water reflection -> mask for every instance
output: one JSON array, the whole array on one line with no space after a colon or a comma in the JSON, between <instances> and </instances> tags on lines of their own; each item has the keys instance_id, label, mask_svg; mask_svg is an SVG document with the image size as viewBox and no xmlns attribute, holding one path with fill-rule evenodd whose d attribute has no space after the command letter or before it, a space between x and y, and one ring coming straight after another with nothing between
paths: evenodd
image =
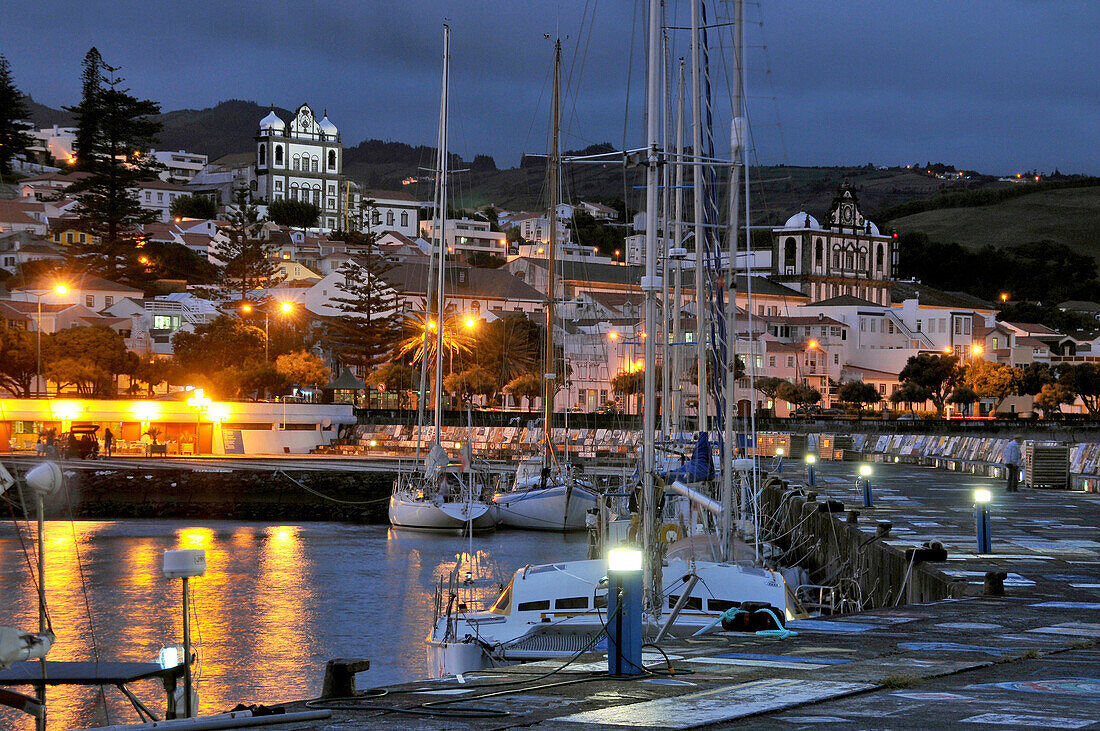
<instances>
[{"instance_id":1,"label":"water reflection","mask_svg":"<svg viewBox=\"0 0 1100 731\"><path fill-rule=\"evenodd\" d=\"M373 669L359 679L362 687L427 676L424 640L432 618L435 589L441 574L464 576L467 570L488 579L466 589L490 597L513 570L525 564L584 557L584 540L549 534L499 533L474 539L472 545L460 538L390 530L385 527L314 523L290 525L210 521L199 524L174 521L47 522L45 527L47 600L57 639L50 660L95 660L153 661L161 647L182 642L181 581L165 579L161 571L162 551L174 548L205 548L207 555L207 575L192 580L192 638L202 661L196 673L202 714L214 713L244 703L276 703L318 694L326 660L339 656L371 659ZM34 524L19 526L30 555L25 556L14 523L0 522L0 622L30 630L37 627L38 615L33 580ZM95 689L50 687L50 728L70 728L138 720L116 688L106 689L106 702ZM160 716L165 701L159 683L146 681L133 689ZM31 718L0 710L0 728L33 729Z\"/></svg>"}]
</instances>

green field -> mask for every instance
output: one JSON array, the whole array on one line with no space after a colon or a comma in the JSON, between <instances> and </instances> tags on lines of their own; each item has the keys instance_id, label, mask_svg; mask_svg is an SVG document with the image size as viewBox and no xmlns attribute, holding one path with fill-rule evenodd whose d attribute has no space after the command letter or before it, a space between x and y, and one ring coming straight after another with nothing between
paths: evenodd
<instances>
[{"instance_id":1,"label":"green field","mask_svg":"<svg viewBox=\"0 0 1100 731\"><path fill-rule=\"evenodd\" d=\"M1000 246L1047 240L1065 244L1074 250L1100 260L1100 186L1042 191L988 206L938 209L896 219L886 224L903 232L919 231L927 234L931 240L946 243L954 242L972 250L989 244Z\"/></svg>"}]
</instances>

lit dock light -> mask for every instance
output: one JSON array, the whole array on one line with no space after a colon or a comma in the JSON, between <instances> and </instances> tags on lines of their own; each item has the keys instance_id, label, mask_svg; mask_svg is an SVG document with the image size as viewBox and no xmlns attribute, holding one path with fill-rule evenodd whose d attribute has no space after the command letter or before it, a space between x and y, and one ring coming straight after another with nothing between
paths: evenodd
<instances>
[{"instance_id":1,"label":"lit dock light","mask_svg":"<svg viewBox=\"0 0 1100 731\"><path fill-rule=\"evenodd\" d=\"M873 507L873 497L870 479L873 470L869 464L862 464L858 470L859 475L856 479L856 487L862 489L863 507L868 508Z\"/></svg>"},{"instance_id":2,"label":"lit dock light","mask_svg":"<svg viewBox=\"0 0 1100 731\"><path fill-rule=\"evenodd\" d=\"M859 467L859 474L865 478L871 476L872 472L871 466L864 464Z\"/></svg>"},{"instance_id":3,"label":"lit dock light","mask_svg":"<svg viewBox=\"0 0 1100 731\"><path fill-rule=\"evenodd\" d=\"M815 486L815 474L814 465L816 462L816 457L811 454L806 454L805 459L807 474L807 486L811 487Z\"/></svg>"},{"instance_id":4,"label":"lit dock light","mask_svg":"<svg viewBox=\"0 0 1100 731\"><path fill-rule=\"evenodd\" d=\"M982 504L990 503L992 496L990 490L982 488L975 491L974 496L975 503Z\"/></svg>"},{"instance_id":5,"label":"lit dock light","mask_svg":"<svg viewBox=\"0 0 1100 731\"><path fill-rule=\"evenodd\" d=\"M780 457L782 457L785 453L785 452L784 448L780 447L776 449L776 455Z\"/></svg>"},{"instance_id":6,"label":"lit dock light","mask_svg":"<svg viewBox=\"0 0 1100 731\"><path fill-rule=\"evenodd\" d=\"M974 492L976 536L977 549L979 553L984 554L992 553L991 542L991 526L989 505L992 497L990 490L982 488Z\"/></svg>"},{"instance_id":7,"label":"lit dock light","mask_svg":"<svg viewBox=\"0 0 1100 731\"><path fill-rule=\"evenodd\" d=\"M608 551L608 570L616 572L638 571L642 571L642 551L630 548L615 548Z\"/></svg>"}]
</instances>

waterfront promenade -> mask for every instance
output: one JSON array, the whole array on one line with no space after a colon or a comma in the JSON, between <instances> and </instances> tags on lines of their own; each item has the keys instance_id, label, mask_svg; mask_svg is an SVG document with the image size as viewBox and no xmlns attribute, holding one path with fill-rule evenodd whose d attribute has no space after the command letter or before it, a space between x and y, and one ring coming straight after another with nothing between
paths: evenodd
<instances>
[{"instance_id":1,"label":"waterfront promenade","mask_svg":"<svg viewBox=\"0 0 1100 731\"><path fill-rule=\"evenodd\" d=\"M908 465L877 465L873 476L875 508L858 508L854 462L818 465L818 499L837 499L861 511L859 523L873 541L878 521L894 525L886 541L901 549L939 540L948 551L947 562L914 565L913 571L939 572L955 583L960 598L790 623L799 635L782 640L727 633L661 645L678 674L667 675L665 658L656 652L645 656L655 674L638 680L613 680L599 674L607 667L603 654L593 653L548 676L561 662L543 662L454 680L414 683L392 689L385 697L340 704L331 719L284 728L388 727L398 723L427 728L505 728L520 725L539 728L622 727L686 728L736 723L739 728L793 728L827 723L840 728L925 728L979 725L998 728L1090 728L1100 724L1100 543L1100 495L1029 489L1008 496L999 480ZM993 554L978 555L974 540L973 491L979 487L992 490ZM994 570L1007 572L1004 596L983 596L985 572ZM784 475L795 483L805 472L797 465ZM359 688L370 686L370 671L358 676ZM460 701L441 708L422 705L443 700ZM429 711L461 714L459 718L420 714ZM386 708L403 708L418 715L407 715ZM846 513L835 513L834 521L847 521Z\"/></svg>"}]
</instances>

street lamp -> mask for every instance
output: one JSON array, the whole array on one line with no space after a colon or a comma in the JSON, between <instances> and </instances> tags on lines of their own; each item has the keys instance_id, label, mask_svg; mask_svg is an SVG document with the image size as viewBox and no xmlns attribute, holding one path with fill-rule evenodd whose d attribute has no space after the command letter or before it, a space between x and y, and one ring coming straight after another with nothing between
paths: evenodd
<instances>
[{"instance_id":1,"label":"street lamp","mask_svg":"<svg viewBox=\"0 0 1100 731\"><path fill-rule=\"evenodd\" d=\"M807 469L807 486L811 487L815 486L815 474L814 465L816 461L816 457L810 453L805 456L805 461Z\"/></svg>"},{"instance_id":2,"label":"street lamp","mask_svg":"<svg viewBox=\"0 0 1100 731\"><path fill-rule=\"evenodd\" d=\"M187 399L186 404L196 410L196 431L194 447L194 454L197 455L199 451L199 439L200 423L202 414L208 410L212 402L210 398L205 396L204 389L198 388L194 390L193 396Z\"/></svg>"},{"instance_id":3,"label":"street lamp","mask_svg":"<svg viewBox=\"0 0 1100 731\"><path fill-rule=\"evenodd\" d=\"M870 478L872 471L872 467L868 464L864 464L859 467L859 475L856 480L857 486L862 488L863 507L868 508L873 507L873 499Z\"/></svg>"},{"instance_id":4,"label":"street lamp","mask_svg":"<svg viewBox=\"0 0 1100 731\"><path fill-rule=\"evenodd\" d=\"M36 297L37 303L37 317L36 328L37 332L36 353L36 358L37 362L36 371L35 392L36 396L40 396L39 389L41 388L42 376L41 351L42 313L42 297L47 294L52 293L60 295L64 295L68 293L68 286L63 284L58 284L51 289L38 292L34 291L30 292Z\"/></svg>"},{"instance_id":5,"label":"street lamp","mask_svg":"<svg viewBox=\"0 0 1100 731\"><path fill-rule=\"evenodd\" d=\"M265 307L264 312L265 353L265 361L269 361L269 331L270 311L270 307ZM289 301L283 301L279 303L279 308L282 315L287 316L294 312L294 303ZM241 310L245 315L252 313L254 309L253 305L246 303L241 305Z\"/></svg>"},{"instance_id":6,"label":"street lamp","mask_svg":"<svg viewBox=\"0 0 1100 731\"><path fill-rule=\"evenodd\" d=\"M978 552L982 554L992 554L991 543L989 504L992 496L989 489L980 488L975 491L974 500L976 527L976 539Z\"/></svg>"}]
</instances>

